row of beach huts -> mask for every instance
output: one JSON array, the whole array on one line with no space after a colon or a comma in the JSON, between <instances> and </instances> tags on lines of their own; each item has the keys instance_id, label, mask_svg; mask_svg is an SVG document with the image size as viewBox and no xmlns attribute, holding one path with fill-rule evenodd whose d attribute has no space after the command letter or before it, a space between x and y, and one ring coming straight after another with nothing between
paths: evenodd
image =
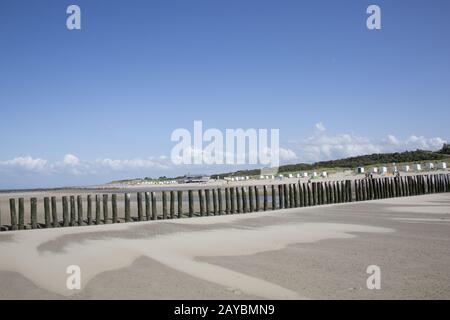
<instances>
[{"instance_id":1,"label":"row of beach huts","mask_svg":"<svg viewBox=\"0 0 450 320\"><path fill-rule=\"evenodd\" d=\"M408 164L402 165L403 166L398 166L394 164L390 167L385 166L375 167L369 168L367 172L365 167L361 166L357 168L357 173L360 174L370 173L375 174L379 174L381 175L390 173L394 174L400 172L411 172L432 171L437 169L440 170L446 170L447 166L446 162L440 162L436 164L431 162L427 162L429 163L421 164L417 163L412 165Z\"/></svg>"}]
</instances>

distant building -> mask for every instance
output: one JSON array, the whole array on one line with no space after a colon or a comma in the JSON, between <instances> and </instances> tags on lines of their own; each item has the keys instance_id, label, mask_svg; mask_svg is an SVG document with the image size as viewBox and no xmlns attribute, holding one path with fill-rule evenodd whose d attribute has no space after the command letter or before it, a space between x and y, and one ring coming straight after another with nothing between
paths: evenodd
<instances>
[{"instance_id":1,"label":"distant building","mask_svg":"<svg viewBox=\"0 0 450 320\"><path fill-rule=\"evenodd\" d=\"M357 169L357 173L360 174L366 173L365 172L365 168L363 167L358 167Z\"/></svg>"},{"instance_id":2,"label":"distant building","mask_svg":"<svg viewBox=\"0 0 450 320\"><path fill-rule=\"evenodd\" d=\"M205 183L209 181L210 179L210 177L205 175L193 175L191 176L186 176L184 179L184 183Z\"/></svg>"},{"instance_id":3,"label":"distant building","mask_svg":"<svg viewBox=\"0 0 450 320\"><path fill-rule=\"evenodd\" d=\"M444 162L442 162L438 164L438 168L441 169L446 169L447 168L447 164Z\"/></svg>"}]
</instances>

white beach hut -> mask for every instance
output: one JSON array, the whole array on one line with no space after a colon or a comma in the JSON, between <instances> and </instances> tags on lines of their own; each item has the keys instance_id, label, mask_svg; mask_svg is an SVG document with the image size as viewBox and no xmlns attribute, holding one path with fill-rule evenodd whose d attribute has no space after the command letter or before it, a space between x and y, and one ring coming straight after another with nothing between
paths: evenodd
<instances>
[{"instance_id":1,"label":"white beach hut","mask_svg":"<svg viewBox=\"0 0 450 320\"><path fill-rule=\"evenodd\" d=\"M426 169L429 170L433 170L434 168L434 164L432 163L427 163L426 165Z\"/></svg>"},{"instance_id":2,"label":"white beach hut","mask_svg":"<svg viewBox=\"0 0 450 320\"><path fill-rule=\"evenodd\" d=\"M438 169L447 169L447 164L444 162L440 162L438 165Z\"/></svg>"},{"instance_id":3,"label":"white beach hut","mask_svg":"<svg viewBox=\"0 0 450 320\"><path fill-rule=\"evenodd\" d=\"M306 178L308 177L308 173L307 172L303 172L303 177Z\"/></svg>"},{"instance_id":4,"label":"white beach hut","mask_svg":"<svg viewBox=\"0 0 450 320\"><path fill-rule=\"evenodd\" d=\"M312 177L317 177L318 175L318 173L317 172L313 172L312 175Z\"/></svg>"},{"instance_id":5,"label":"white beach hut","mask_svg":"<svg viewBox=\"0 0 450 320\"><path fill-rule=\"evenodd\" d=\"M415 171L421 171L422 169L421 164L415 164L414 169L415 167Z\"/></svg>"},{"instance_id":6,"label":"white beach hut","mask_svg":"<svg viewBox=\"0 0 450 320\"><path fill-rule=\"evenodd\" d=\"M382 174L386 174L388 170L387 171L387 167L383 166L382 165L379 169L379 173Z\"/></svg>"},{"instance_id":7,"label":"white beach hut","mask_svg":"<svg viewBox=\"0 0 450 320\"><path fill-rule=\"evenodd\" d=\"M296 176L296 178L301 178L301 174L299 173L297 173Z\"/></svg>"},{"instance_id":8,"label":"white beach hut","mask_svg":"<svg viewBox=\"0 0 450 320\"><path fill-rule=\"evenodd\" d=\"M293 178L293 174L290 173L288 176L289 178Z\"/></svg>"},{"instance_id":9,"label":"white beach hut","mask_svg":"<svg viewBox=\"0 0 450 320\"><path fill-rule=\"evenodd\" d=\"M408 165L404 165L403 168L404 173L405 172L409 172L410 170L410 166Z\"/></svg>"},{"instance_id":10,"label":"white beach hut","mask_svg":"<svg viewBox=\"0 0 450 320\"><path fill-rule=\"evenodd\" d=\"M365 172L365 168L363 167L358 167L357 169L357 173L360 174L366 173Z\"/></svg>"},{"instance_id":11,"label":"white beach hut","mask_svg":"<svg viewBox=\"0 0 450 320\"><path fill-rule=\"evenodd\" d=\"M322 177L325 178L329 175L328 174L326 171L323 171L321 174Z\"/></svg>"},{"instance_id":12,"label":"white beach hut","mask_svg":"<svg viewBox=\"0 0 450 320\"><path fill-rule=\"evenodd\" d=\"M378 168L374 167L371 169L371 173L375 174L378 173Z\"/></svg>"}]
</instances>

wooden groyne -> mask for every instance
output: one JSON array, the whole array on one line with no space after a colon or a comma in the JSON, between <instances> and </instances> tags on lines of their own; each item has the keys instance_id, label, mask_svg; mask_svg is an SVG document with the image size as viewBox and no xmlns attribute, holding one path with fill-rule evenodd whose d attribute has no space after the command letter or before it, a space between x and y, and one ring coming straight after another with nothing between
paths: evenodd
<instances>
[{"instance_id":1,"label":"wooden groyne","mask_svg":"<svg viewBox=\"0 0 450 320\"><path fill-rule=\"evenodd\" d=\"M222 215L235 214L331 204L352 202L450 192L450 174L424 175L393 177L369 178L354 180L305 182L251 186L234 186L218 188L206 188L201 190L145 192L118 194L99 194L82 196L80 195L56 197L46 197L42 199L32 198L26 200L22 198L9 198L9 221L2 221L0 211L0 231L37 229L120 223L126 222L173 219L200 216Z\"/></svg>"}]
</instances>

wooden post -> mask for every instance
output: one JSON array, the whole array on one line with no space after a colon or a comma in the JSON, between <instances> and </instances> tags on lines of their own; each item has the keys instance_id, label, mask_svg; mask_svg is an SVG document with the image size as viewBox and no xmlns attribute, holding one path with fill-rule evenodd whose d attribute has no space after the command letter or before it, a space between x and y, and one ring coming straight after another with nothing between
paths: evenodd
<instances>
[{"instance_id":1,"label":"wooden post","mask_svg":"<svg viewBox=\"0 0 450 320\"><path fill-rule=\"evenodd\" d=\"M77 196L77 200L78 218L78 225L81 226L83 225L83 207L82 198L79 194L79 196Z\"/></svg>"},{"instance_id":2,"label":"wooden post","mask_svg":"<svg viewBox=\"0 0 450 320\"><path fill-rule=\"evenodd\" d=\"M218 197L218 214L221 215L223 214L223 206L222 189L220 188L219 187L217 191Z\"/></svg>"},{"instance_id":3,"label":"wooden post","mask_svg":"<svg viewBox=\"0 0 450 320\"><path fill-rule=\"evenodd\" d=\"M230 198L229 193L230 193L229 188L225 188L225 214L227 214L227 216L230 212L230 203L229 196Z\"/></svg>"},{"instance_id":4,"label":"wooden post","mask_svg":"<svg viewBox=\"0 0 450 320\"><path fill-rule=\"evenodd\" d=\"M24 217L25 213L24 212L24 200L23 198L19 198L19 215L18 228L19 230L23 230L25 228Z\"/></svg>"},{"instance_id":5,"label":"wooden post","mask_svg":"<svg viewBox=\"0 0 450 320\"><path fill-rule=\"evenodd\" d=\"M289 191L288 189L289 197L289 207L291 208L295 207L295 200L294 195L293 186L294 185L290 184L288 186Z\"/></svg>"},{"instance_id":6,"label":"wooden post","mask_svg":"<svg viewBox=\"0 0 450 320\"><path fill-rule=\"evenodd\" d=\"M170 191L170 218L173 219L175 218L175 195L174 191Z\"/></svg>"},{"instance_id":7,"label":"wooden post","mask_svg":"<svg viewBox=\"0 0 450 320\"><path fill-rule=\"evenodd\" d=\"M210 214L210 191L211 190L207 189L205 191L205 203L206 203L205 207L206 211L206 215L209 216Z\"/></svg>"},{"instance_id":8,"label":"wooden post","mask_svg":"<svg viewBox=\"0 0 450 320\"><path fill-rule=\"evenodd\" d=\"M301 207L305 207L306 205L306 200L307 198L306 191L307 193L306 188L304 183L299 182L299 187L300 201L300 205Z\"/></svg>"},{"instance_id":9,"label":"wooden post","mask_svg":"<svg viewBox=\"0 0 450 320\"><path fill-rule=\"evenodd\" d=\"M118 217L117 198L117 196L116 194L112 194L112 223L117 223L119 222Z\"/></svg>"},{"instance_id":10,"label":"wooden post","mask_svg":"<svg viewBox=\"0 0 450 320\"><path fill-rule=\"evenodd\" d=\"M288 208L290 207L289 202L289 193L288 186L285 184L283 184L284 200L284 208Z\"/></svg>"},{"instance_id":11,"label":"wooden post","mask_svg":"<svg viewBox=\"0 0 450 320\"><path fill-rule=\"evenodd\" d=\"M270 209L275 210L276 210L277 206L276 205L277 201L276 200L276 190L275 185L272 185L271 188L271 193L272 199L271 199L272 204L272 208Z\"/></svg>"},{"instance_id":12,"label":"wooden post","mask_svg":"<svg viewBox=\"0 0 450 320\"><path fill-rule=\"evenodd\" d=\"M103 216L104 224L108 224L109 216L108 200L108 196L109 195L105 194L103 196Z\"/></svg>"},{"instance_id":13,"label":"wooden post","mask_svg":"<svg viewBox=\"0 0 450 320\"><path fill-rule=\"evenodd\" d=\"M142 198L142 194L143 193L139 192L137 194L137 205L138 217L138 221L143 221L143 213Z\"/></svg>"},{"instance_id":14,"label":"wooden post","mask_svg":"<svg viewBox=\"0 0 450 320\"><path fill-rule=\"evenodd\" d=\"M162 198L163 214L163 220L166 220L168 216L167 203L167 195L165 191L162 191Z\"/></svg>"},{"instance_id":15,"label":"wooden post","mask_svg":"<svg viewBox=\"0 0 450 320\"><path fill-rule=\"evenodd\" d=\"M18 230L17 218L16 211L16 200L14 199L10 199L9 201L10 205L10 209L11 225L11 229L14 230Z\"/></svg>"},{"instance_id":16,"label":"wooden post","mask_svg":"<svg viewBox=\"0 0 450 320\"><path fill-rule=\"evenodd\" d=\"M75 226L76 224L76 211L75 198L74 196L70 196L70 226Z\"/></svg>"},{"instance_id":17,"label":"wooden post","mask_svg":"<svg viewBox=\"0 0 450 320\"><path fill-rule=\"evenodd\" d=\"M235 188L236 199L237 209L237 213L242 213L242 205L241 200L242 200L240 191L238 187Z\"/></svg>"},{"instance_id":18,"label":"wooden post","mask_svg":"<svg viewBox=\"0 0 450 320\"><path fill-rule=\"evenodd\" d=\"M56 197L52 196L54 197L51 197L51 201L52 217L53 226L54 228L59 227L59 224L57 212L57 208Z\"/></svg>"},{"instance_id":19,"label":"wooden post","mask_svg":"<svg viewBox=\"0 0 450 320\"><path fill-rule=\"evenodd\" d=\"M95 224L98 225L100 224L101 220L101 204L100 197L97 193L95 196L96 215Z\"/></svg>"},{"instance_id":20,"label":"wooden post","mask_svg":"<svg viewBox=\"0 0 450 320\"><path fill-rule=\"evenodd\" d=\"M50 199L49 197L45 197L44 200L44 207L45 223L45 227L47 228L51 228L51 221L50 204Z\"/></svg>"},{"instance_id":21,"label":"wooden post","mask_svg":"<svg viewBox=\"0 0 450 320\"><path fill-rule=\"evenodd\" d=\"M254 207L253 194L253 190L251 186L249 186L249 191L248 193L249 197L248 201L249 199L249 211L252 212L254 211Z\"/></svg>"},{"instance_id":22,"label":"wooden post","mask_svg":"<svg viewBox=\"0 0 450 320\"><path fill-rule=\"evenodd\" d=\"M158 220L157 203L157 201L156 196L154 192L151 192L150 195L151 199L152 215L152 220Z\"/></svg>"},{"instance_id":23,"label":"wooden post","mask_svg":"<svg viewBox=\"0 0 450 320\"><path fill-rule=\"evenodd\" d=\"M230 210L231 214L235 214L236 213L235 206L235 188L230 188Z\"/></svg>"},{"instance_id":24,"label":"wooden post","mask_svg":"<svg viewBox=\"0 0 450 320\"><path fill-rule=\"evenodd\" d=\"M313 206L317 205L317 184L316 182L312 182L312 204Z\"/></svg>"},{"instance_id":25,"label":"wooden post","mask_svg":"<svg viewBox=\"0 0 450 320\"><path fill-rule=\"evenodd\" d=\"M266 211L268 210L268 194L267 187L265 184L263 187L263 210Z\"/></svg>"},{"instance_id":26,"label":"wooden post","mask_svg":"<svg viewBox=\"0 0 450 320\"><path fill-rule=\"evenodd\" d=\"M293 188L294 202L294 207L299 207L299 199L298 188L297 184L294 183L292 187Z\"/></svg>"},{"instance_id":27,"label":"wooden post","mask_svg":"<svg viewBox=\"0 0 450 320\"><path fill-rule=\"evenodd\" d=\"M193 196L193 192L194 191L190 190L188 192L189 209L189 217L193 217L194 211Z\"/></svg>"},{"instance_id":28,"label":"wooden post","mask_svg":"<svg viewBox=\"0 0 450 320\"><path fill-rule=\"evenodd\" d=\"M218 214L218 209L217 198L217 194L216 189L212 189L213 206L213 214L216 215Z\"/></svg>"},{"instance_id":29,"label":"wooden post","mask_svg":"<svg viewBox=\"0 0 450 320\"><path fill-rule=\"evenodd\" d=\"M124 197L125 201L125 222L131 222L131 214L130 209L131 197L129 193L125 193Z\"/></svg>"},{"instance_id":30,"label":"wooden post","mask_svg":"<svg viewBox=\"0 0 450 320\"><path fill-rule=\"evenodd\" d=\"M38 226L37 221L37 199L35 198L31 198L30 201L31 223L31 228L33 229L37 229Z\"/></svg>"},{"instance_id":31,"label":"wooden post","mask_svg":"<svg viewBox=\"0 0 450 320\"><path fill-rule=\"evenodd\" d=\"M255 200L255 210L256 212L260 211L260 195L259 190L257 186L252 187L254 188Z\"/></svg>"},{"instance_id":32,"label":"wooden post","mask_svg":"<svg viewBox=\"0 0 450 320\"><path fill-rule=\"evenodd\" d=\"M177 191L177 204L178 208L177 212L178 214L178 218L182 218L183 210L183 191L179 190L181 191Z\"/></svg>"},{"instance_id":33,"label":"wooden post","mask_svg":"<svg viewBox=\"0 0 450 320\"><path fill-rule=\"evenodd\" d=\"M278 207L279 209L283 209L284 207L284 200L283 198L284 194L283 189L283 185L279 184L281 185L278 185L278 201L279 199Z\"/></svg>"},{"instance_id":34,"label":"wooden post","mask_svg":"<svg viewBox=\"0 0 450 320\"><path fill-rule=\"evenodd\" d=\"M245 188L246 187L242 187L242 195L243 213L247 213L248 212L247 195Z\"/></svg>"},{"instance_id":35,"label":"wooden post","mask_svg":"<svg viewBox=\"0 0 450 320\"><path fill-rule=\"evenodd\" d=\"M65 196L63 196L62 199L63 217L63 227L68 227L69 225L69 213L68 198Z\"/></svg>"},{"instance_id":36,"label":"wooden post","mask_svg":"<svg viewBox=\"0 0 450 320\"><path fill-rule=\"evenodd\" d=\"M93 224L92 209L92 200L91 195L87 195L87 217L88 225L92 225Z\"/></svg>"}]
</instances>

